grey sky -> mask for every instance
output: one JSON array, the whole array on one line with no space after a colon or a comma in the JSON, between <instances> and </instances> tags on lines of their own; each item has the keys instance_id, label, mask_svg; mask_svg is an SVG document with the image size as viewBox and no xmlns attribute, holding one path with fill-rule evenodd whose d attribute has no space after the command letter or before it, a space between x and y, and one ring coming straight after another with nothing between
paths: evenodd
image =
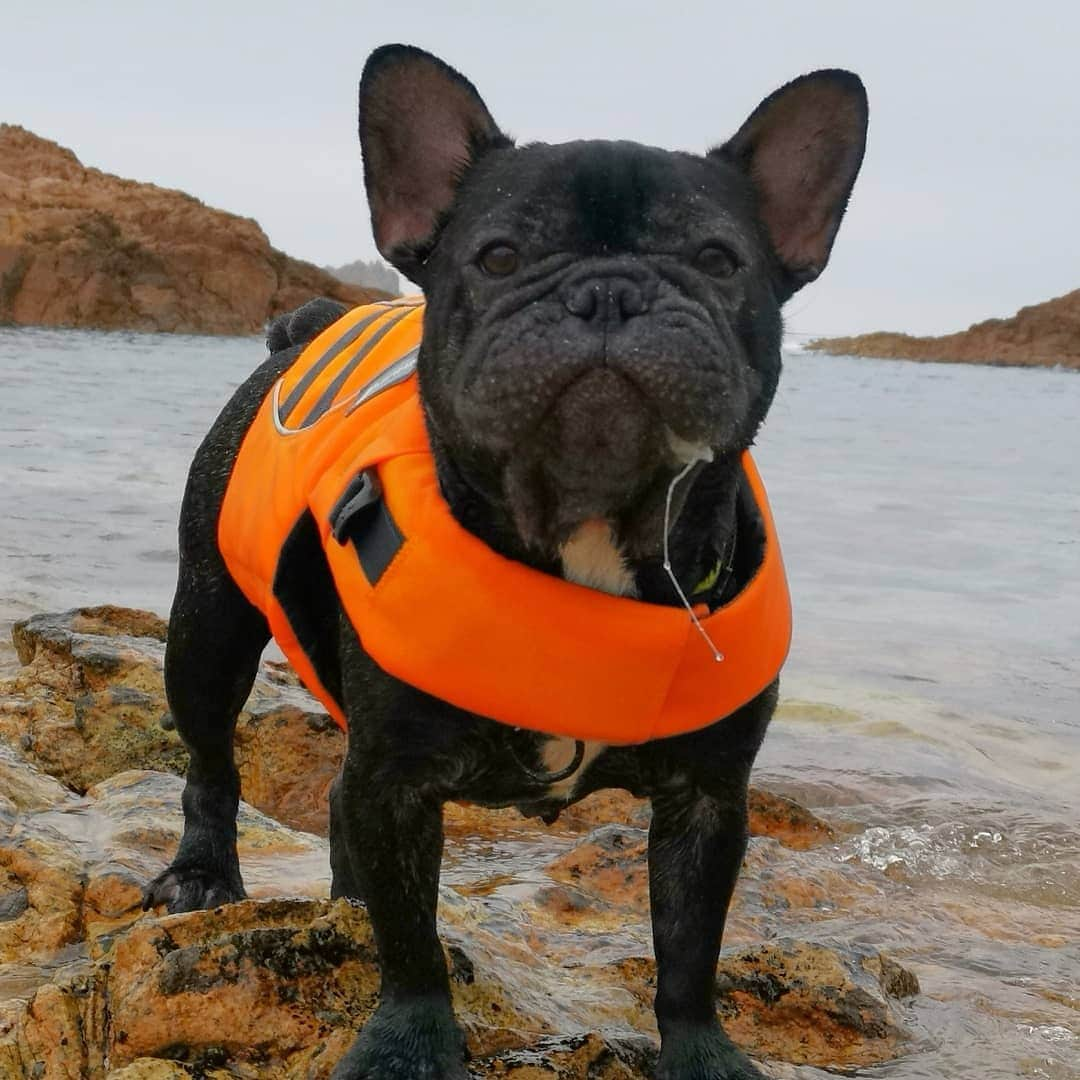
<instances>
[{"instance_id":1,"label":"grey sky","mask_svg":"<svg viewBox=\"0 0 1080 1080\"><path fill-rule=\"evenodd\" d=\"M1073 3L706 3L558 2L527 8L511 1L447 4L429 2L173 3L3 0L0 117L70 146L88 166L189 191L208 203L257 218L277 247L316 262L342 262L374 253L365 209L355 128L355 85L369 49L392 40L412 42L439 54L474 80L501 125L522 141L621 136L674 148L702 150L730 135L763 95L794 75L821 66L849 66L864 77L871 99L871 137L867 160L828 272L788 306L789 330L809 335L882 328L939 333L1080 287L1080 5Z\"/></svg>"}]
</instances>

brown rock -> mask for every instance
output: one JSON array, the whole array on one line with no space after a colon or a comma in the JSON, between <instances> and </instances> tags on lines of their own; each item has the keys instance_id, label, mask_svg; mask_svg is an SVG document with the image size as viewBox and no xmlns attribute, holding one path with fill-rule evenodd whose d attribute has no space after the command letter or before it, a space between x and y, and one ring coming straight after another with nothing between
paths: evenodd
<instances>
[{"instance_id":1,"label":"brown rock","mask_svg":"<svg viewBox=\"0 0 1080 1080\"><path fill-rule=\"evenodd\" d=\"M647 833L643 830L619 825L606 825L594 830L585 842L549 865L546 871L553 879L573 887L575 891L602 903L605 907L635 910L646 916L648 907ZM592 910L594 905L575 903L572 896L564 890L545 894L545 902L563 917L581 917Z\"/></svg>"},{"instance_id":2,"label":"brown rock","mask_svg":"<svg viewBox=\"0 0 1080 1080\"><path fill-rule=\"evenodd\" d=\"M328 296L351 305L367 302L382 294L343 282L311 264L292 259L272 247L256 221L210 208L185 193L123 179L83 166L72 152L19 127L0 123L0 323L199 333L249 334L259 332L270 317L295 308L315 296Z\"/></svg>"},{"instance_id":3,"label":"brown rock","mask_svg":"<svg viewBox=\"0 0 1080 1080\"><path fill-rule=\"evenodd\" d=\"M834 840L834 832L828 824L808 810L789 798L757 788L751 787L749 793L749 816L750 832L752 836L773 838L783 846L797 850L805 850Z\"/></svg>"},{"instance_id":4,"label":"brown rock","mask_svg":"<svg viewBox=\"0 0 1080 1080\"><path fill-rule=\"evenodd\" d=\"M605 789L592 794L562 811L558 820L559 827L584 833L600 825L631 825L647 828L650 817L650 806L647 800L636 798L628 792L620 789Z\"/></svg>"},{"instance_id":5,"label":"brown rock","mask_svg":"<svg viewBox=\"0 0 1080 1080\"><path fill-rule=\"evenodd\" d=\"M345 752L345 735L302 688L272 683L260 677L238 722L234 748L235 759L240 772L243 799L293 828L326 835L329 829L328 792Z\"/></svg>"},{"instance_id":6,"label":"brown rock","mask_svg":"<svg viewBox=\"0 0 1080 1080\"><path fill-rule=\"evenodd\" d=\"M26 1072L23 1066L24 1059L20 1047L20 1036L26 1022L27 1004L20 1000L0 1002L0 1076L7 1080L24 1080Z\"/></svg>"},{"instance_id":7,"label":"brown rock","mask_svg":"<svg viewBox=\"0 0 1080 1080\"><path fill-rule=\"evenodd\" d=\"M1057 298L1024 308L1010 318L986 320L960 332L939 337L918 337L894 332L878 332L853 337L825 338L809 342L807 348L832 354L933 361L984 363L1024 366L1058 366L1080 370L1080 289Z\"/></svg>"},{"instance_id":8,"label":"brown rock","mask_svg":"<svg viewBox=\"0 0 1080 1080\"><path fill-rule=\"evenodd\" d=\"M352 1040L359 1021L373 1009L377 987L374 947L365 913L345 902L249 901L211 911L144 921L119 938L109 956L110 1059L116 1067L143 1057L166 1057L213 1067L230 1063L258 1065L262 1075L324 1075Z\"/></svg>"},{"instance_id":9,"label":"brown rock","mask_svg":"<svg viewBox=\"0 0 1080 1080\"><path fill-rule=\"evenodd\" d=\"M30 1002L20 1032L20 1048L25 1076L77 1080L102 1071L103 1061L100 1045L95 1037L101 1032L94 1020L93 1011L97 1003L93 996L94 979L87 975L41 987Z\"/></svg>"},{"instance_id":10,"label":"brown rock","mask_svg":"<svg viewBox=\"0 0 1080 1080\"><path fill-rule=\"evenodd\" d=\"M179 1063L161 1059L141 1058L118 1069L110 1070L106 1080L193 1080L234 1080L235 1074L223 1069L208 1069L192 1066L185 1066Z\"/></svg>"},{"instance_id":11,"label":"brown rock","mask_svg":"<svg viewBox=\"0 0 1080 1080\"><path fill-rule=\"evenodd\" d=\"M575 1036L556 1036L539 1039L528 1047L494 1055L476 1064L474 1074L479 1077L512 1080L634 1080L652 1076L651 1068L656 1056L655 1050L645 1038L616 1040L591 1034Z\"/></svg>"},{"instance_id":12,"label":"brown rock","mask_svg":"<svg viewBox=\"0 0 1080 1080\"><path fill-rule=\"evenodd\" d=\"M147 768L183 774L188 758L177 734L169 726L162 672L166 623L153 613L107 606L32 617L15 625L12 636L24 667L0 684L0 737L23 748L31 762L79 793L122 771ZM259 679L238 722L235 751L245 799L292 827L325 834L328 823L327 792L344 752L345 737L308 694L275 667Z\"/></svg>"},{"instance_id":13,"label":"brown rock","mask_svg":"<svg viewBox=\"0 0 1080 1080\"><path fill-rule=\"evenodd\" d=\"M4 742L0 742L0 823L11 824L19 812L39 810L75 800L75 796L54 778L34 766L20 753ZM4 703L0 701L0 711Z\"/></svg>"},{"instance_id":14,"label":"brown rock","mask_svg":"<svg viewBox=\"0 0 1080 1080\"><path fill-rule=\"evenodd\" d=\"M160 620L148 613L112 608L96 608L33 617L16 625L12 636L25 667L0 684L0 734L13 745L19 745L38 766L75 791L82 792L97 781L128 768L149 766L182 772L187 756L175 733L164 730L160 722L165 710L161 671L163 648Z\"/></svg>"},{"instance_id":15,"label":"brown rock","mask_svg":"<svg viewBox=\"0 0 1080 1080\"><path fill-rule=\"evenodd\" d=\"M834 840L834 834L831 826L791 799L752 786L749 791L749 827L752 836L772 837L786 847L803 850ZM608 789L596 792L562 811L558 820L558 828L583 833L600 825L630 825L647 829L650 817L649 801L636 798L627 791Z\"/></svg>"},{"instance_id":16,"label":"brown rock","mask_svg":"<svg viewBox=\"0 0 1080 1080\"><path fill-rule=\"evenodd\" d=\"M895 988L897 982L918 987L914 977L892 961L877 957L864 958L820 945L787 940L774 942L722 956L717 975L718 1011L732 1039L751 1054L801 1064L837 1066L865 1066L896 1058L909 1036L883 985L866 967L879 962L903 972L902 978L894 972L884 983Z\"/></svg>"},{"instance_id":17,"label":"brown rock","mask_svg":"<svg viewBox=\"0 0 1080 1080\"><path fill-rule=\"evenodd\" d=\"M61 834L48 830L33 830L20 823L11 835L0 843L0 963L22 962L48 959L65 947L82 939L82 863L75 845Z\"/></svg>"},{"instance_id":18,"label":"brown rock","mask_svg":"<svg viewBox=\"0 0 1080 1080\"><path fill-rule=\"evenodd\" d=\"M721 954L717 976L718 1015L734 1041L752 1056L793 1064L845 1068L875 1064L898 1057L911 1037L891 999L896 986L918 990L916 977L891 959L879 954L861 955L854 951L788 940L779 941ZM619 984L631 990L645 1011L655 992L655 963L651 957L629 957L611 966ZM882 980L874 973L881 968L891 973Z\"/></svg>"},{"instance_id":19,"label":"brown rock","mask_svg":"<svg viewBox=\"0 0 1080 1080\"><path fill-rule=\"evenodd\" d=\"M376 1003L377 972L370 928L363 909L343 901L278 900L230 905L213 911L146 919L112 939L100 939L92 971L39 989L29 1003L0 1006L0 1075L13 1078L99 1076L109 1061L108 1080L178 1080L183 1077L242 1077L291 1080L326 1077ZM476 966L455 946L449 956L456 1010L469 1037L473 1076L522 1080L644 1080L656 1055L649 1038L632 1032L551 1036L543 1013L523 1013L503 980Z\"/></svg>"}]
</instances>

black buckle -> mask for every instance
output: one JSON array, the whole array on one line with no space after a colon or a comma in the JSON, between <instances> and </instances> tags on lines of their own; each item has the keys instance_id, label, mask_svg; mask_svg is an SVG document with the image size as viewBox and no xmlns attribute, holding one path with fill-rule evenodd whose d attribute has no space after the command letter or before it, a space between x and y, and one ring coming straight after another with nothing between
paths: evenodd
<instances>
[{"instance_id":1,"label":"black buckle","mask_svg":"<svg viewBox=\"0 0 1080 1080\"><path fill-rule=\"evenodd\" d=\"M381 489L377 478L372 470L365 470L352 480L330 512L329 520L334 538L341 544L345 543L349 533L349 526L358 514L377 503L381 497Z\"/></svg>"},{"instance_id":2,"label":"black buckle","mask_svg":"<svg viewBox=\"0 0 1080 1080\"><path fill-rule=\"evenodd\" d=\"M352 543L365 576L372 587L376 584L404 543L404 537L396 525L382 496L380 484L373 470L366 470L352 480L330 512L329 521L334 539L340 544Z\"/></svg>"}]
</instances>

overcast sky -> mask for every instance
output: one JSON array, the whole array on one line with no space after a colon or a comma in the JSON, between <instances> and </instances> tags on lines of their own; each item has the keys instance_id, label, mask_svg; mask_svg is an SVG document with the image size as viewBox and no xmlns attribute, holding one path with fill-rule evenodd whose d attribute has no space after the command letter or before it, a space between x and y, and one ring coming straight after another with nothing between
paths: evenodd
<instances>
[{"instance_id":1,"label":"overcast sky","mask_svg":"<svg viewBox=\"0 0 1080 1080\"><path fill-rule=\"evenodd\" d=\"M209 204L257 218L276 247L321 264L374 255L363 194L355 118L356 83L368 51L385 41L407 41L434 51L473 79L501 126L522 141L616 136L679 149L702 150L731 134L766 92L797 74L822 66L847 66L864 77L872 106L868 156L828 272L788 305L789 330L809 336L884 328L939 333L1080 287L1080 3L914 2L610 3L550 0L532 10L512 0L480 3L250 2L8 1L0 21L0 117L71 147L88 166L189 191Z\"/></svg>"}]
</instances>

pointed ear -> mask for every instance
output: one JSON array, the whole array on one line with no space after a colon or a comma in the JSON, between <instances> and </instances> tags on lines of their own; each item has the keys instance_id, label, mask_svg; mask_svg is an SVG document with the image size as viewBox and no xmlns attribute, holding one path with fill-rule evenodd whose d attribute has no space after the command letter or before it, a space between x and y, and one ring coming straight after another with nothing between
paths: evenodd
<instances>
[{"instance_id":1,"label":"pointed ear","mask_svg":"<svg viewBox=\"0 0 1080 1080\"><path fill-rule=\"evenodd\" d=\"M788 295L815 279L825 267L864 155L869 106L862 81L851 72L833 69L817 71L794 80L765 99L730 141L711 154L731 162L747 172L757 189L760 216L787 277Z\"/></svg>"},{"instance_id":2,"label":"pointed ear","mask_svg":"<svg viewBox=\"0 0 1080 1080\"><path fill-rule=\"evenodd\" d=\"M408 275L419 267L455 194L458 183L469 166L489 148L512 145L500 131L474 87L462 75L432 55L409 45L386 45L373 52L365 66L359 88L359 131L364 163L364 174L376 243L381 255Z\"/></svg>"}]
</instances>

